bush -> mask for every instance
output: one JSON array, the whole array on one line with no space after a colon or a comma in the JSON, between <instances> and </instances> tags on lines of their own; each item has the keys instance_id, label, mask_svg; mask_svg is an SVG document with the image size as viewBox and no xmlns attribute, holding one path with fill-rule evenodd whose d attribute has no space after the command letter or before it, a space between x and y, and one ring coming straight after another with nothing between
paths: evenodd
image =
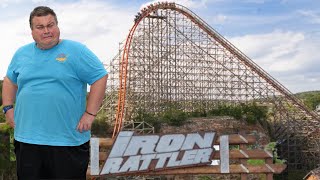
<instances>
[{"instance_id":1,"label":"bush","mask_svg":"<svg viewBox=\"0 0 320 180\"><path fill-rule=\"evenodd\" d=\"M104 137L108 136L108 134L112 133L112 130L110 130L111 127L106 121L107 114L105 110L100 110L102 111L99 111L92 125L91 129L92 135L99 137Z\"/></svg>"},{"instance_id":2,"label":"bush","mask_svg":"<svg viewBox=\"0 0 320 180\"><path fill-rule=\"evenodd\" d=\"M105 120L97 119L92 123L91 131L93 136L101 137L105 137L108 136L109 132L111 132L110 130L110 126Z\"/></svg>"},{"instance_id":3,"label":"bush","mask_svg":"<svg viewBox=\"0 0 320 180\"><path fill-rule=\"evenodd\" d=\"M1 111L0 114L0 123L5 122L5 116L2 111L2 106L0 106Z\"/></svg>"},{"instance_id":4,"label":"bush","mask_svg":"<svg viewBox=\"0 0 320 180\"><path fill-rule=\"evenodd\" d=\"M264 107L260 107L253 103L248 105L244 104L233 105L221 104L214 108L207 111L203 108L199 108L192 112L187 113L183 111L178 103L165 103L161 105L163 112L157 114L151 113L143 109L138 109L133 118L134 121L139 122L146 122L150 124L155 127L156 131L160 128L160 124L164 122L174 126L180 126L184 124L188 117L196 117L219 116L230 116L240 120L241 119L246 120L250 124L254 124L258 121L264 120L267 116L267 111Z\"/></svg>"},{"instance_id":5,"label":"bush","mask_svg":"<svg viewBox=\"0 0 320 180\"><path fill-rule=\"evenodd\" d=\"M15 179L16 177L15 178L16 175L15 156L13 152L14 147L13 146L13 129L9 126L7 124L3 124L1 125L0 126L0 142L1 140L0 149L0 177L2 177L4 179Z\"/></svg>"},{"instance_id":6,"label":"bush","mask_svg":"<svg viewBox=\"0 0 320 180\"><path fill-rule=\"evenodd\" d=\"M146 122L150 124L154 127L156 132L158 132L160 128L161 123L168 123L169 125L178 126L182 125L187 120L188 116L184 111L179 108L179 104L173 103L165 103L167 104L162 104L162 106L163 112L157 114L149 112L144 109L138 109L133 118L134 122Z\"/></svg>"},{"instance_id":7,"label":"bush","mask_svg":"<svg viewBox=\"0 0 320 180\"><path fill-rule=\"evenodd\" d=\"M255 124L257 120L255 115L251 112L246 112L244 115L243 119L249 124Z\"/></svg>"},{"instance_id":8,"label":"bush","mask_svg":"<svg viewBox=\"0 0 320 180\"><path fill-rule=\"evenodd\" d=\"M146 122L154 127L155 131L155 132L159 132L161 126L161 122L159 121L157 116L153 113L148 113L146 110L142 109L138 109L138 110L135 116L133 117L133 121L138 122Z\"/></svg>"},{"instance_id":9,"label":"bush","mask_svg":"<svg viewBox=\"0 0 320 180\"><path fill-rule=\"evenodd\" d=\"M162 113L161 118L162 120L170 125L176 126L180 126L184 124L188 117L186 113L181 110L174 108L176 109L170 109Z\"/></svg>"},{"instance_id":10,"label":"bush","mask_svg":"<svg viewBox=\"0 0 320 180\"><path fill-rule=\"evenodd\" d=\"M246 120L249 124L254 124L258 121L265 119L267 116L267 112L265 108L257 106L255 103L251 103L253 104L246 104L230 105L224 104L220 105L217 107L209 110L208 113L209 115L214 116L230 116L235 118L236 119L242 119Z\"/></svg>"},{"instance_id":11,"label":"bush","mask_svg":"<svg viewBox=\"0 0 320 180\"><path fill-rule=\"evenodd\" d=\"M277 152L277 142L270 142L270 143L266 145L265 149L268 151L273 153L273 160L275 164L285 164L286 162L286 160L280 159L279 160L279 156Z\"/></svg>"},{"instance_id":12,"label":"bush","mask_svg":"<svg viewBox=\"0 0 320 180\"><path fill-rule=\"evenodd\" d=\"M189 114L190 117L206 117L207 115L207 113L205 109L201 108L200 108L198 109L197 109L194 111L190 113Z\"/></svg>"}]
</instances>

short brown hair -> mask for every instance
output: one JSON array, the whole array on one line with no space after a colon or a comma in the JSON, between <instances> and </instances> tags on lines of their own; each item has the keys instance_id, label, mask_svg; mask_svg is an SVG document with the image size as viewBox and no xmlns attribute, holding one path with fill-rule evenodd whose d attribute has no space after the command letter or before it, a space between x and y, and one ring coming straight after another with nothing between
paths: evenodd
<instances>
[{"instance_id":1,"label":"short brown hair","mask_svg":"<svg viewBox=\"0 0 320 180\"><path fill-rule=\"evenodd\" d=\"M30 28L32 29L32 19L35 17L45 16L49 15L53 15L57 24L58 24L57 16L56 15L54 11L50 8L46 6L39 6L35 8L34 9L30 14L29 21Z\"/></svg>"}]
</instances>

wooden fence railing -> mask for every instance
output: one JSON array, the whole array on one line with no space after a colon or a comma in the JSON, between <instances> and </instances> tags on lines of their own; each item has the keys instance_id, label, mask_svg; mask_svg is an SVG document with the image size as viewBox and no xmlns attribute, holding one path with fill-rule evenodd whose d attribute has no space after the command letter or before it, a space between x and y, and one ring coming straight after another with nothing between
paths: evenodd
<instances>
[{"instance_id":1,"label":"wooden fence railing","mask_svg":"<svg viewBox=\"0 0 320 180\"><path fill-rule=\"evenodd\" d=\"M256 144L256 138L251 135L245 135L233 134L231 135L224 135L220 136L215 144L219 146L219 150L216 150L213 159L217 162L217 165L210 165L191 167L187 167L176 169L167 169L158 171L154 171L142 172L137 175L148 175L152 176L165 175L184 175L188 174L192 175L201 174L241 174L241 180L247 179L249 174L265 174L267 180L272 180L274 174L280 174L286 168L286 164L273 164L273 157L272 153L262 149L251 149L250 145ZM113 144L113 139L109 138L97 138L94 140L99 142L99 159L101 166L106 159L108 155L105 149L110 150ZM264 163L259 165L250 165L246 162L250 159L259 160L264 160ZM231 144L233 146L235 145L240 147L236 149L230 148ZM88 177L98 177L96 176L90 176L90 167L88 170Z\"/></svg>"}]
</instances>

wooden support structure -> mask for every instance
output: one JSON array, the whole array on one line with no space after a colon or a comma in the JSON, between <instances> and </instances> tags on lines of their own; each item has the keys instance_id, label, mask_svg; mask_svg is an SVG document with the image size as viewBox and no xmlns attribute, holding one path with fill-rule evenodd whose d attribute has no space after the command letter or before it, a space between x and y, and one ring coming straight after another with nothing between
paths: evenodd
<instances>
[{"instance_id":1,"label":"wooden support structure","mask_svg":"<svg viewBox=\"0 0 320 180\"><path fill-rule=\"evenodd\" d=\"M267 180L273 180L273 174L280 174L286 168L286 164L273 164L273 157L272 153L262 149L248 149L248 145L256 144L256 138L251 135L245 135L233 134L231 135L224 135L219 137L215 143L215 144L220 146L218 151L216 150L212 159L213 160L218 160L220 164L216 165L210 165L190 167L186 167L174 169L168 169L156 171L139 172L139 175L184 175L188 174L192 175L201 174L241 174L241 180L245 180L248 178L248 174L265 174ZM103 163L107 158L108 154L109 153L105 151L111 148L113 144L114 140L110 138L95 138L94 142L99 145L99 161ZM264 160L266 163L259 165L251 165L246 163L250 159L255 159ZM230 149L228 145L236 145L240 147L237 149ZM124 175L137 175L137 173L127 173ZM90 167L88 173L88 177L90 177Z\"/></svg>"}]
</instances>

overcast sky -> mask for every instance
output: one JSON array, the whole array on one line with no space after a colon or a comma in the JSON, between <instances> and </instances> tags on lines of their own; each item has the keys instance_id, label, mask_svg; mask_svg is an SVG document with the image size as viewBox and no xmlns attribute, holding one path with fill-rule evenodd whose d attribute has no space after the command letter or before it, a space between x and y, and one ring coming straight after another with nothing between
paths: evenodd
<instances>
[{"instance_id":1,"label":"overcast sky","mask_svg":"<svg viewBox=\"0 0 320 180\"><path fill-rule=\"evenodd\" d=\"M199 16L267 72L293 93L305 91L320 90L320 0L177 0L172 1L187 7ZM0 80L4 77L12 56L18 47L33 41L28 22L30 12L38 5L46 5L54 9L57 13L62 39L72 39L86 44L104 63L109 63L118 51L119 43L124 41L133 23L134 18L139 9L152 1L135 0L12 0L0 0L0 57L1 61L0 68Z\"/></svg>"}]
</instances>

